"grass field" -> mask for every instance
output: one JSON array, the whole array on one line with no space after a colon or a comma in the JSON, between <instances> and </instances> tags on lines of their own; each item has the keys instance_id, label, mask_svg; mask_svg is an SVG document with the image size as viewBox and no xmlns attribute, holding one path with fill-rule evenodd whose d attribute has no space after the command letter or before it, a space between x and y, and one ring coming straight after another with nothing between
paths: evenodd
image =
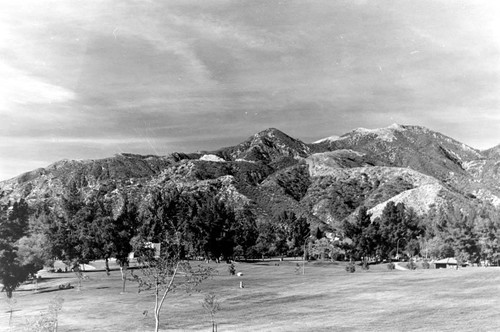
<instances>
[{"instance_id":1,"label":"grass field","mask_svg":"<svg viewBox=\"0 0 500 332\"><path fill-rule=\"evenodd\" d=\"M295 262L266 261L257 263L241 263L236 265L237 271L244 273L241 277L229 276L226 264L211 263L220 273L200 286L200 292L188 295L179 291L166 300L162 313L162 330L185 331L211 331L211 324L201 305L205 292L215 293L221 304L221 310L215 315L219 331L496 331L500 330L500 268L488 268L470 267L457 270L436 269L409 271L388 271L385 265L374 266L368 271L363 271L359 268L352 274L345 272L343 264L306 264L305 275L297 274ZM137 284L128 281L126 293L121 294L120 272L114 269L109 277L101 270L87 272L89 279L83 282L81 291L74 289L58 290L58 284L69 282L76 285L75 275L71 273L49 273L39 284L39 292L34 292L31 285L25 285L13 295L16 299L11 326L9 327L9 307L2 292L0 300L0 331L23 331L27 320L45 310L49 302L57 295L65 300L59 316L59 331L150 331L154 329L153 306L153 295L145 293L137 294ZM241 280L245 288L238 288Z\"/></svg>"}]
</instances>

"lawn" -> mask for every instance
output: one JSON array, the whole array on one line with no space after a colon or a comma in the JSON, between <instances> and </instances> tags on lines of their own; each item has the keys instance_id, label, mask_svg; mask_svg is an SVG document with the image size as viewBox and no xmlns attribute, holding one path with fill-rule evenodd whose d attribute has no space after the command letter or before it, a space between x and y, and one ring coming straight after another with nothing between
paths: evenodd
<instances>
[{"instance_id":1,"label":"lawn","mask_svg":"<svg viewBox=\"0 0 500 332\"><path fill-rule=\"evenodd\" d=\"M226 264L210 264L218 269L219 274L200 285L200 292L187 295L181 292L174 293L165 303L162 313L162 330L185 331L211 331L211 324L201 305L205 294L210 292L216 295L221 304L221 310L215 315L219 331L491 331L500 330L500 317L497 312L500 305L500 268L489 268L470 267L457 270L436 269L409 271L388 271L385 265L374 266L368 271L363 271L358 267L355 273L347 273L342 264L306 264L305 275L297 272L296 262L265 261L256 263L238 263L235 268L244 276L229 276ZM89 279L83 282L81 291L74 289L59 290L57 286L63 283L77 284L73 273L58 273L44 274L45 278L39 283L39 292L34 292L31 285L25 285L13 295L16 299L11 325L9 329L9 307L6 302L5 293L1 293L0 306L0 331L22 331L30 317L34 317L47 308L48 303L56 296L61 297L64 301L59 317L59 331L150 331L154 329L153 306L153 295L146 293L137 294L137 285L128 281L126 293L121 294L121 283L119 270L114 269L109 277L99 268L103 265L97 263L98 270L86 272ZM245 288L239 288L241 280Z\"/></svg>"}]
</instances>

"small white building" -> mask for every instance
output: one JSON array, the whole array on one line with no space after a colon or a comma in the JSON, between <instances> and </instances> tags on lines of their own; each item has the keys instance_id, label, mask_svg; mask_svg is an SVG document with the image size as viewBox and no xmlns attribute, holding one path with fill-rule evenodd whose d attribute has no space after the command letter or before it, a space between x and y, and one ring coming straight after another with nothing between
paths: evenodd
<instances>
[{"instance_id":1,"label":"small white building","mask_svg":"<svg viewBox=\"0 0 500 332\"><path fill-rule=\"evenodd\" d=\"M436 269L445 268L455 268L455 270L458 266L458 263L456 259L454 258L445 258L440 260L434 261L435 267Z\"/></svg>"}]
</instances>

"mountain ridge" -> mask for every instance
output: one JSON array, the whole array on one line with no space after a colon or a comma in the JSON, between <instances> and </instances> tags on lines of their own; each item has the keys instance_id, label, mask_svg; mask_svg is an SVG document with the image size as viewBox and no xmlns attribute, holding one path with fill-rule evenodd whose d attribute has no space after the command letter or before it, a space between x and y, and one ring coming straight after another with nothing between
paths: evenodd
<instances>
[{"instance_id":1,"label":"mountain ridge","mask_svg":"<svg viewBox=\"0 0 500 332\"><path fill-rule=\"evenodd\" d=\"M44 205L57 210L67 186L74 183L85 199L103 199L119 205L126 198L139 205L145 203L141 200L156 190L168 191L174 188L182 188L188 192L209 192L236 209L250 208L263 223L282 210L294 211L297 215L306 217L311 223L332 229L338 228L342 220L352 217L361 206L368 206L376 216L388 201L403 202L420 214L428 214L431 208L453 209L451 201L466 205L485 204L500 206L500 155L495 148L479 151L447 136L424 127L393 124L385 128L373 129L359 128L337 137L306 143L292 137L275 128L270 128L257 133L237 145L199 153L173 153L166 156L123 154L101 159L77 160L63 160L0 182L0 204L4 205L23 198L34 208Z\"/></svg>"}]
</instances>

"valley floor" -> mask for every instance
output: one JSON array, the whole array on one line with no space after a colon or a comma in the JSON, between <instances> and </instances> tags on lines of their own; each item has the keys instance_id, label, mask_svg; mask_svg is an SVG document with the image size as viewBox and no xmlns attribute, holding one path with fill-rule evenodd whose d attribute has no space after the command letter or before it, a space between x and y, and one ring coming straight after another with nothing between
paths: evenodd
<instances>
[{"instance_id":1,"label":"valley floor","mask_svg":"<svg viewBox=\"0 0 500 332\"><path fill-rule=\"evenodd\" d=\"M229 275L226 264L209 263L218 269L219 274L201 284L200 292L189 295L179 291L167 299L162 312L162 330L177 331L211 331L210 319L204 312L201 304L206 293L213 293L220 302L221 308L215 316L219 331L493 331L500 330L499 298L500 268L467 267L458 270L444 269L437 270L389 271L385 264L370 267L370 271L364 271L358 266L355 273L346 273L343 263L305 263L305 275L295 261L265 261L253 263L236 263L236 271L244 273L241 277ZM33 291L33 285L23 285L20 290L15 292L11 323L9 327L10 310L4 293L0 293L0 331L19 331L28 330L27 320L34 320L42 311L46 311L49 303L56 295L64 300L59 316L59 331L150 331L154 330L153 297L150 293L137 293L137 285L131 281L127 283L127 293L121 294L120 272L115 268L108 277L101 267L87 272L88 280L83 281L81 292L75 288L59 290L58 285L66 283L77 284L74 273L46 273L40 282L38 292ZM239 288L242 281L244 288Z\"/></svg>"}]
</instances>

